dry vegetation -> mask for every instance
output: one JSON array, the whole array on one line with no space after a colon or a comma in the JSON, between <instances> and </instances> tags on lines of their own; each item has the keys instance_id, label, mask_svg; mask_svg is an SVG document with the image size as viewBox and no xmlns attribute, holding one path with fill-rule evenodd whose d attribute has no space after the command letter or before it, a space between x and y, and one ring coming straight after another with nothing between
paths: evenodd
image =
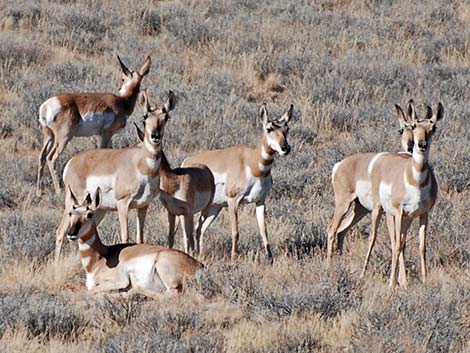
<instances>
[{"instance_id":1,"label":"dry vegetation","mask_svg":"<svg viewBox=\"0 0 470 353\"><path fill-rule=\"evenodd\" d=\"M467 0L411 2L407 1L343 0L299 1L204 0L198 1L49 1L3 0L0 4L0 280L0 351L7 352L360 352L470 352L470 157L470 4ZM149 53L155 62L144 84L155 97L163 97L170 88L176 92L179 102L165 133L165 149L173 166L195 151L241 143L257 144L262 126L255 119L259 105L266 100L270 111L277 115L292 102L296 109L289 136L294 151L286 158L277 158L273 174L275 184L268 201L268 227L275 257L272 267L265 262L252 206L244 208L241 215L240 259L231 264L228 214L224 212L209 230L207 245L209 273L189 282L184 296L156 301L137 296L126 298L88 297L75 246L69 245L58 270L51 263L55 230L62 212L62 200L54 195L50 179L46 193L40 200L34 196L37 157L41 139L37 118L39 105L52 94L65 91L117 91L120 76L116 53L133 68ZM370 229L366 219L348 235L345 255L335 259L333 270L327 271L324 260L327 225L333 211L333 194L329 179L333 164L349 154L362 151L398 150L399 138L393 103L403 104L411 97L421 104L443 102L447 112L432 145L431 158L440 186L440 198L431 215L428 246L429 282L425 287L419 282L416 225L409 234L407 261L411 282L409 291L387 289L391 253L383 223L366 279L358 279ZM156 201L146 223L149 243L166 244L166 214ZM118 217L110 215L99 231L108 243L119 241ZM78 151L97 145L92 139L74 139L60 158L60 167ZM138 142L131 123L113 139L115 148ZM129 121L141 121L137 110Z\"/></svg>"}]
</instances>

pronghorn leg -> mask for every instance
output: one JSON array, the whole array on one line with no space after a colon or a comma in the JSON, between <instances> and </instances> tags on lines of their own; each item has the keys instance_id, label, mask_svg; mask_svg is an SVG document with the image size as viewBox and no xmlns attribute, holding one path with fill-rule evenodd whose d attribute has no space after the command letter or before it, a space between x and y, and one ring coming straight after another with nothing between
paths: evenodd
<instances>
[{"instance_id":1,"label":"pronghorn leg","mask_svg":"<svg viewBox=\"0 0 470 353\"><path fill-rule=\"evenodd\" d=\"M263 243L268 259L272 260L272 255L269 243L268 242L268 237L266 229L265 216L265 205L264 200L261 202L256 204L256 217Z\"/></svg>"},{"instance_id":2,"label":"pronghorn leg","mask_svg":"<svg viewBox=\"0 0 470 353\"><path fill-rule=\"evenodd\" d=\"M143 243L144 241L144 230L145 220L148 208L148 206L145 207L137 209L137 233L136 242L139 243Z\"/></svg>"},{"instance_id":3,"label":"pronghorn leg","mask_svg":"<svg viewBox=\"0 0 470 353\"><path fill-rule=\"evenodd\" d=\"M175 232L175 218L177 217L169 212L168 213L169 230L168 237L168 246L169 248L173 248L174 244Z\"/></svg>"},{"instance_id":4,"label":"pronghorn leg","mask_svg":"<svg viewBox=\"0 0 470 353\"><path fill-rule=\"evenodd\" d=\"M337 245L336 250L341 256L343 253L344 243L345 237L350 228L357 224L362 218L370 212L369 210L362 206L357 199L354 202L353 206L350 210L351 213L349 213L344 217L339 226L337 230Z\"/></svg>"},{"instance_id":5,"label":"pronghorn leg","mask_svg":"<svg viewBox=\"0 0 470 353\"><path fill-rule=\"evenodd\" d=\"M189 212L185 215L184 216L180 216L180 220L183 225L184 244L185 252L189 254L193 252L194 252L194 242L193 231L194 227L193 222L193 214Z\"/></svg>"},{"instance_id":6,"label":"pronghorn leg","mask_svg":"<svg viewBox=\"0 0 470 353\"><path fill-rule=\"evenodd\" d=\"M387 213L386 218L387 222L387 226L390 238L392 253L395 246L395 221L393 216ZM398 276L399 282L400 282L402 278L406 278L406 273L404 255L404 251L400 253L398 260L398 267L399 265Z\"/></svg>"},{"instance_id":7,"label":"pronghorn leg","mask_svg":"<svg viewBox=\"0 0 470 353\"><path fill-rule=\"evenodd\" d=\"M392 259L390 279L390 284L389 282L390 287L395 287L397 284L397 267L398 257L400 253L401 248L400 247L401 243L400 238L402 218L402 211L400 208L398 216L394 216L394 231L393 235L394 239L392 250Z\"/></svg>"},{"instance_id":8,"label":"pronghorn leg","mask_svg":"<svg viewBox=\"0 0 470 353\"><path fill-rule=\"evenodd\" d=\"M56 162L59 156L65 148L70 139L68 136L63 136L59 135L54 139L56 140L54 146L49 153L47 158L48 162L49 169L52 177L54 187L57 195L60 195L61 192L60 185L56 170Z\"/></svg>"},{"instance_id":9,"label":"pronghorn leg","mask_svg":"<svg viewBox=\"0 0 470 353\"><path fill-rule=\"evenodd\" d=\"M104 131L101 133L101 137L100 148L111 148L111 139L113 135L112 133L105 131Z\"/></svg>"},{"instance_id":10,"label":"pronghorn leg","mask_svg":"<svg viewBox=\"0 0 470 353\"><path fill-rule=\"evenodd\" d=\"M231 260L234 261L236 257L237 253L237 247L239 235L238 230L238 200L234 198L230 198L228 201L228 207L231 224L232 234L232 243Z\"/></svg>"},{"instance_id":11,"label":"pronghorn leg","mask_svg":"<svg viewBox=\"0 0 470 353\"><path fill-rule=\"evenodd\" d=\"M401 241L400 247L401 249L398 261L399 262L398 281L400 288L407 289L408 285L405 264L406 237L407 233L412 221L412 219L408 218L403 218L401 226L400 243Z\"/></svg>"},{"instance_id":12,"label":"pronghorn leg","mask_svg":"<svg viewBox=\"0 0 470 353\"><path fill-rule=\"evenodd\" d=\"M48 153L50 149L54 143L54 135L51 129L47 127L43 127L43 144L38 160L38 168L37 185L36 192L37 196L41 196L41 181L43 174L44 167L46 163L46 158Z\"/></svg>"},{"instance_id":13,"label":"pronghorn leg","mask_svg":"<svg viewBox=\"0 0 470 353\"><path fill-rule=\"evenodd\" d=\"M369 245L361 275L362 278L364 276L366 271L372 250L376 239L377 231L380 219L382 215L383 211L382 207L378 203L373 209L371 219L372 217L371 232L369 244Z\"/></svg>"},{"instance_id":14,"label":"pronghorn leg","mask_svg":"<svg viewBox=\"0 0 470 353\"><path fill-rule=\"evenodd\" d=\"M425 283L427 274L426 269L426 240L428 220L428 213L425 213L420 216L419 223L419 249L421 261L421 278L423 283Z\"/></svg>"},{"instance_id":15,"label":"pronghorn leg","mask_svg":"<svg viewBox=\"0 0 470 353\"><path fill-rule=\"evenodd\" d=\"M200 257L203 253L203 241L204 235L210 225L216 218L222 209L222 206L216 205L212 205L211 207L202 211L200 216L199 225L196 232L196 238L199 244L199 251Z\"/></svg>"},{"instance_id":16,"label":"pronghorn leg","mask_svg":"<svg viewBox=\"0 0 470 353\"><path fill-rule=\"evenodd\" d=\"M128 243L129 240L128 235L128 221L129 201L126 199L120 199L122 200L118 200L117 204L118 216L120 224L121 234L122 243Z\"/></svg>"},{"instance_id":17,"label":"pronghorn leg","mask_svg":"<svg viewBox=\"0 0 470 353\"><path fill-rule=\"evenodd\" d=\"M63 244L64 238L66 234L67 228L67 222L69 209L66 207L60 224L56 231L56 235L55 256L55 262L58 263L60 256L61 249Z\"/></svg>"}]
</instances>

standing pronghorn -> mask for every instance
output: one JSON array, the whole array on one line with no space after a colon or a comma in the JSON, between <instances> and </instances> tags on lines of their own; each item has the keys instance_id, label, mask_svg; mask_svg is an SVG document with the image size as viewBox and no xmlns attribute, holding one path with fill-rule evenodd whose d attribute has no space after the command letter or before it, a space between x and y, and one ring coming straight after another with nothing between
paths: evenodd
<instances>
[{"instance_id":1,"label":"standing pronghorn","mask_svg":"<svg viewBox=\"0 0 470 353\"><path fill-rule=\"evenodd\" d=\"M151 59L149 55L139 72L129 70L117 56L123 72L123 81L118 95L107 93L67 93L59 94L45 101L39 108L39 121L43 130L44 142L39 157L36 194L39 196L41 192L41 180L46 159L49 168L56 193L60 195L60 186L55 167L56 160L71 139L76 136L86 136L101 135L101 148L105 148L110 146L112 136L125 126L127 119L133 112L139 92L142 78L148 73L151 65Z\"/></svg>"},{"instance_id":2,"label":"standing pronghorn","mask_svg":"<svg viewBox=\"0 0 470 353\"><path fill-rule=\"evenodd\" d=\"M99 238L97 230L97 223L100 219L99 213L100 209L100 204L103 200L100 188L97 188L93 200L88 193L83 202L79 203L73 193L69 190L73 209L66 215L65 224L65 231L69 240L78 240L79 252L82 264L86 272L86 283L87 289L94 293L113 291L119 293L133 291L138 291L153 296L154 292L160 292L166 289L167 293L180 293L183 288L183 281L186 276L194 276L198 270L203 268L202 264L183 252L158 246L125 243L111 246L104 245Z\"/></svg>"},{"instance_id":3,"label":"standing pronghorn","mask_svg":"<svg viewBox=\"0 0 470 353\"><path fill-rule=\"evenodd\" d=\"M367 213L372 212L371 239L375 239L375 237L382 212L381 207L373 212L371 181L369 178L368 169L371 162L378 154L374 153L358 153L343 160L335 164L332 174L332 182L335 195L335 210L334 215L328 227L328 236L327 257L330 262L335 245L341 253L343 247L344 239L349 229L362 219ZM397 110L401 136L401 146L402 150L412 154L413 148L413 142L412 123L402 112L401 108L397 105ZM365 273L373 244L371 243L361 276ZM408 111L411 118L412 105L411 99L408 104Z\"/></svg>"},{"instance_id":4,"label":"standing pronghorn","mask_svg":"<svg viewBox=\"0 0 470 353\"><path fill-rule=\"evenodd\" d=\"M290 147L287 141L288 125L293 113L293 104L278 120L269 120L266 106L262 105L258 115L263 123L263 136L259 145L255 148L245 145L239 145L219 150L204 151L186 159L183 163L184 167L193 165L197 163L207 165L214 175L216 189L213 202L208 212L201 215L198 226L201 230L198 248L202 249L203 237L206 230L223 208L228 206L232 230L232 247L231 258L235 258L237 250L238 234L238 222L237 209L240 204L251 203L256 203L256 216L267 256L272 257L266 230L265 217L265 199L272 186L271 168L276 152L282 155L287 155L290 151Z\"/></svg>"},{"instance_id":5,"label":"standing pronghorn","mask_svg":"<svg viewBox=\"0 0 470 353\"><path fill-rule=\"evenodd\" d=\"M419 248L421 264L421 277L424 284L426 277L426 236L429 212L436 202L438 191L438 185L432 169L428 162L432 136L435 130L436 122L442 118L444 113L443 105L439 103L437 110L434 114L432 108L428 106L426 119L419 119L414 108L411 103L414 144L413 152L411 156L407 154L385 153L377 155L372 161L368 168L369 176L372 183L372 192L373 210L383 208L387 215L387 221L394 230L390 236L395 239L392 243L392 260L390 280L390 286L394 287L397 283L397 271L398 259L403 254L406 242L406 235L413 219L419 216ZM405 272L399 282L403 287L407 287L406 273ZM397 110L404 116L398 106Z\"/></svg>"},{"instance_id":6,"label":"standing pronghorn","mask_svg":"<svg viewBox=\"0 0 470 353\"><path fill-rule=\"evenodd\" d=\"M186 253L194 251L193 223L194 214L199 212L203 215L207 214L212 203L215 191L214 178L210 170L204 165L196 164L188 168L180 168L172 169L163 151L160 166L160 190L159 199L167 210L169 224L168 245L171 249L174 243L175 225L175 217L180 215L184 236L184 249ZM145 136L136 125L140 140ZM199 239L200 229L199 225L197 232L197 240ZM196 252L199 252L198 240L197 243Z\"/></svg>"},{"instance_id":7,"label":"standing pronghorn","mask_svg":"<svg viewBox=\"0 0 470 353\"><path fill-rule=\"evenodd\" d=\"M96 225L100 223L107 211L118 211L122 240L123 244L128 241L128 215L129 209L137 209L137 242L142 244L144 223L148 207L159 192L160 184L159 170L162 151L162 141L165 125L169 117L169 113L174 107L175 103L174 94L170 92L163 108L150 108L145 93L142 94L143 103L150 114L146 116L143 142L137 145L117 150L111 149L95 149L82 152L73 157L65 166L63 180L66 187L65 212L62 222L57 231L56 238L56 259L58 259L63 241L67 216L72 206L71 192L81 198L88 193L93 194L99 186L103 193L102 201L95 215Z\"/></svg>"}]
</instances>

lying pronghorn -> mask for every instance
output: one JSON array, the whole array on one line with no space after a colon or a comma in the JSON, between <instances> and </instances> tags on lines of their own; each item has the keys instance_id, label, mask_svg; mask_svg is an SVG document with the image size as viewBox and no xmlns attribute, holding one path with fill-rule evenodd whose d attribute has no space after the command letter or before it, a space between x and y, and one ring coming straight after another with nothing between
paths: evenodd
<instances>
[{"instance_id":1,"label":"lying pronghorn","mask_svg":"<svg viewBox=\"0 0 470 353\"><path fill-rule=\"evenodd\" d=\"M238 237L238 221L237 211L239 204L256 203L256 216L267 256L272 257L267 235L265 221L265 199L272 186L271 168L276 152L282 155L287 155L290 151L290 147L287 141L288 129L288 123L292 116L293 110L293 104L278 120L268 120L268 113L264 104L258 114L262 121L264 133L259 146L255 148L245 145L239 145L219 150L204 151L186 159L183 163L184 167L191 166L197 163L207 165L214 175L216 189L212 205L206 214L202 214L197 226L202 228L198 246L201 250L204 233L223 208L228 206L232 229L232 259L236 257Z\"/></svg>"},{"instance_id":2,"label":"lying pronghorn","mask_svg":"<svg viewBox=\"0 0 470 353\"><path fill-rule=\"evenodd\" d=\"M414 146L412 155L392 153L383 153L376 156L368 167L369 176L372 183L372 198L374 213L376 209L383 208L387 216L387 221L393 231L390 235L392 241L392 260L390 280L390 286L394 287L397 283L397 267L399 257L403 255L406 242L406 235L413 219L419 217L419 248L421 263L421 277L424 284L426 280L426 236L428 221L428 214L436 202L438 191L438 185L432 169L428 163L431 140L436 126L436 122L442 118L444 113L443 107L440 102L434 115L431 107L427 106L427 117L419 120L412 103L411 105ZM404 271L399 283L403 288L407 287L406 273ZM404 115L397 105L397 109L404 119ZM374 239L370 239L372 244Z\"/></svg>"},{"instance_id":3,"label":"lying pronghorn","mask_svg":"<svg viewBox=\"0 0 470 353\"><path fill-rule=\"evenodd\" d=\"M171 168L163 151L160 166L160 190L159 199L168 211L169 228L168 241L168 245L171 249L174 243L175 225L175 217L180 215L180 220L183 226L184 240L184 248L187 253L194 250L193 223L194 214L199 212L203 215L207 214L212 203L215 191L214 178L210 170L205 166L196 164L188 168ZM145 134L136 126L140 140L143 140ZM199 225L197 233L197 240L199 239L200 229ZM196 251L199 252L198 241Z\"/></svg>"},{"instance_id":4,"label":"lying pronghorn","mask_svg":"<svg viewBox=\"0 0 470 353\"><path fill-rule=\"evenodd\" d=\"M344 239L349 229L362 219L367 213L372 212L371 240L375 238L382 211L381 207L373 212L371 183L368 173L368 168L371 162L378 154L374 153L358 153L343 160L335 164L332 175L332 182L335 195L335 210L334 215L328 227L328 236L327 257L330 262L332 254L335 247L341 252L343 247ZM402 150L412 154L413 148L413 140L412 125L409 120L402 114L401 108L397 106L399 110L398 117L400 128ZM361 276L365 274L372 247L370 247L366 258ZM412 100L408 104L409 115L411 114Z\"/></svg>"},{"instance_id":5,"label":"lying pronghorn","mask_svg":"<svg viewBox=\"0 0 470 353\"><path fill-rule=\"evenodd\" d=\"M93 292L127 292L131 290L147 292L160 292L166 289L168 293L178 293L182 291L184 277L189 276L194 276L198 270L203 268L202 264L183 252L158 246L124 243L111 246L107 246L102 243L98 235L96 221L102 199L101 189L97 187L93 200L89 193L80 205L73 193L69 191L72 203L72 208L66 219L66 232L69 240L78 240L79 250L82 264L86 272L86 287Z\"/></svg>"},{"instance_id":6,"label":"lying pronghorn","mask_svg":"<svg viewBox=\"0 0 470 353\"><path fill-rule=\"evenodd\" d=\"M173 93L171 91L163 108L149 108L145 93L142 96L143 104L147 107L148 117L146 116L143 142L137 145L117 150L109 149L95 149L82 152L73 157L65 166L63 180L66 187L65 211L63 220L57 231L56 238L56 259L59 255L65 234L64 223L72 204L70 189L76 196L82 197L88 193L94 193L99 186L103 192L103 198L99 209L95 215L96 225L100 223L107 211L118 211L123 244L128 241L128 215L129 209L137 209L137 242L142 244L144 223L148 207L159 191L160 183L159 169L162 151L161 143L164 133L164 128L169 117L169 113L174 107L175 102Z\"/></svg>"},{"instance_id":7,"label":"lying pronghorn","mask_svg":"<svg viewBox=\"0 0 470 353\"><path fill-rule=\"evenodd\" d=\"M118 95L107 93L69 93L59 94L45 101L39 108L39 121L43 130L44 142L40 153L37 180L37 195L41 194L41 180L46 159L49 168L56 193L60 195L60 186L55 167L56 160L71 139L76 136L84 136L101 135L101 148L105 148L110 146L112 136L125 126L127 119L133 112L139 92L142 78L149 72L151 61L149 55L139 72L130 71L117 56L123 72L123 81Z\"/></svg>"}]
</instances>

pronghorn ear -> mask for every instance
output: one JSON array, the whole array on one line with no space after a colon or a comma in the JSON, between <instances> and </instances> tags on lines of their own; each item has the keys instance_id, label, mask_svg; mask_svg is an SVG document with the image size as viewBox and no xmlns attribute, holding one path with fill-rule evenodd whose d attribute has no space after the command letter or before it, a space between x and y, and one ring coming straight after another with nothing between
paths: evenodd
<instances>
[{"instance_id":1,"label":"pronghorn ear","mask_svg":"<svg viewBox=\"0 0 470 353\"><path fill-rule=\"evenodd\" d=\"M147 56L145 63L143 65L140 70L140 74L141 76L145 76L149 72L151 64L152 63L151 60L150 56Z\"/></svg>"},{"instance_id":2,"label":"pronghorn ear","mask_svg":"<svg viewBox=\"0 0 470 353\"><path fill-rule=\"evenodd\" d=\"M415 107L414 106L414 102L411 98L408 103L408 114L412 122L417 122L418 120L418 119Z\"/></svg>"},{"instance_id":3,"label":"pronghorn ear","mask_svg":"<svg viewBox=\"0 0 470 353\"><path fill-rule=\"evenodd\" d=\"M168 94L168 96L163 108L163 112L167 113L174 109L176 104L176 98L173 91L170 90Z\"/></svg>"},{"instance_id":4,"label":"pronghorn ear","mask_svg":"<svg viewBox=\"0 0 470 353\"><path fill-rule=\"evenodd\" d=\"M263 129L266 129L268 124L268 113L266 107L266 103L264 103L261 107L258 113L258 119L262 121L263 127Z\"/></svg>"},{"instance_id":5,"label":"pronghorn ear","mask_svg":"<svg viewBox=\"0 0 470 353\"><path fill-rule=\"evenodd\" d=\"M400 127L401 130L405 129L409 124L408 120L401 107L397 104L395 104L396 111L397 113L397 117L399 121Z\"/></svg>"},{"instance_id":6,"label":"pronghorn ear","mask_svg":"<svg viewBox=\"0 0 470 353\"><path fill-rule=\"evenodd\" d=\"M437 122L439 120L443 118L444 112L444 108L442 104L440 103L439 102L438 107L436 113L434 114L430 120L431 120L433 124Z\"/></svg>"},{"instance_id":7,"label":"pronghorn ear","mask_svg":"<svg viewBox=\"0 0 470 353\"><path fill-rule=\"evenodd\" d=\"M144 140L144 132L139 128L135 122L134 121L134 125L137 131L138 136L141 142L145 141Z\"/></svg>"},{"instance_id":8,"label":"pronghorn ear","mask_svg":"<svg viewBox=\"0 0 470 353\"><path fill-rule=\"evenodd\" d=\"M91 209L94 210L98 209L100 207L102 200L102 193L100 187L98 187L95 192L95 194L93 200L91 204Z\"/></svg>"},{"instance_id":9,"label":"pronghorn ear","mask_svg":"<svg viewBox=\"0 0 470 353\"><path fill-rule=\"evenodd\" d=\"M123 72L126 76L131 76L132 74L130 70L123 64L119 56L120 55L117 55L117 59L118 59L120 65Z\"/></svg>"},{"instance_id":10,"label":"pronghorn ear","mask_svg":"<svg viewBox=\"0 0 470 353\"><path fill-rule=\"evenodd\" d=\"M430 106L426 106L427 110L426 117L427 120L430 120L433 116L433 111L431 107Z\"/></svg>"},{"instance_id":11,"label":"pronghorn ear","mask_svg":"<svg viewBox=\"0 0 470 353\"><path fill-rule=\"evenodd\" d=\"M93 201L90 193L87 193L87 194L83 202L83 205L89 207L87 206L91 205L92 201Z\"/></svg>"},{"instance_id":12,"label":"pronghorn ear","mask_svg":"<svg viewBox=\"0 0 470 353\"><path fill-rule=\"evenodd\" d=\"M74 206L80 205L79 204L79 203L76 197L73 193L71 189L70 185L69 184L67 188L67 192L68 192L73 205Z\"/></svg>"},{"instance_id":13,"label":"pronghorn ear","mask_svg":"<svg viewBox=\"0 0 470 353\"><path fill-rule=\"evenodd\" d=\"M141 105L142 105L146 113L147 113L151 110L149 101L146 88L145 90L141 90L138 97L139 103Z\"/></svg>"},{"instance_id":14,"label":"pronghorn ear","mask_svg":"<svg viewBox=\"0 0 470 353\"><path fill-rule=\"evenodd\" d=\"M291 104L289 109L279 118L278 122L283 124L287 124L290 120L292 118L293 112L294 107L293 104Z\"/></svg>"}]
</instances>

